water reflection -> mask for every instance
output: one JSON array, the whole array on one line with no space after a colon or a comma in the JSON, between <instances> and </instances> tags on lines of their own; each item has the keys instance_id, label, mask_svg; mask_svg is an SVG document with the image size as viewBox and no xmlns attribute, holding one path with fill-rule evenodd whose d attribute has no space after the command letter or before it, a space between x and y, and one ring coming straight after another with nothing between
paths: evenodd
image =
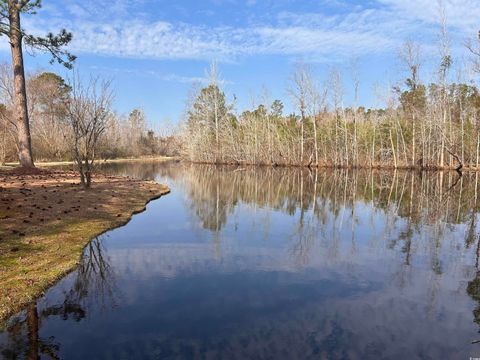
<instances>
[{"instance_id":1,"label":"water reflection","mask_svg":"<svg viewBox=\"0 0 480 360\"><path fill-rule=\"evenodd\" d=\"M216 233L220 232L239 203L246 204L254 211L259 208L279 211L295 218L296 224L292 227L290 253L302 264L306 265L314 242L322 240L330 244L333 256L336 252L335 247L345 239L345 232L349 232L348 237L354 252L358 236L365 241L365 234L356 235L356 229L362 220L370 222L369 231L375 233L375 228L383 227L382 237L387 240L386 245L388 249L397 250L404 254L403 263L410 266L413 251L418 247L413 242L417 239L430 247L430 266L435 273L442 274L440 254L443 239L448 232L459 233L454 225L466 226L465 245L467 249L478 244L477 212L478 208L478 173L469 173L461 177L456 173L438 173L342 171L329 172L314 170L262 168L236 168L186 165L160 168L158 172L164 177L174 179L185 190L188 206L194 215L200 219L203 228ZM263 231L267 231L268 223L264 223ZM430 241L423 241L426 236Z\"/></svg>"},{"instance_id":2,"label":"water reflection","mask_svg":"<svg viewBox=\"0 0 480 360\"><path fill-rule=\"evenodd\" d=\"M170 195L150 204L146 212L137 216L125 227L112 231L105 239L96 239L87 247L79 269L61 281L34 305L10 320L8 329L0 335L2 354L7 358L63 357L68 358L333 358L464 358L480 356L480 290L478 206L478 174L428 173L340 170L328 171L276 168L238 168L183 164L149 164L112 164L104 169L108 172L167 182L172 189Z\"/></svg>"},{"instance_id":3,"label":"water reflection","mask_svg":"<svg viewBox=\"0 0 480 360\"><path fill-rule=\"evenodd\" d=\"M52 304L41 299L40 304L32 303L22 312L11 319L4 333L4 337L0 343L0 354L6 359L15 359L19 358L38 359L44 358L59 359L60 343L56 341L55 336L42 337L38 334L43 322L56 317L66 321L73 321L78 322L83 320L87 317L88 309L92 307L92 303L103 308L110 307L114 304L114 294L113 290L115 281L108 262L108 258L102 244L102 237L97 237L86 246L77 270L71 275L67 277L71 285L60 296L56 296L54 300L61 300Z\"/></svg>"}]
</instances>

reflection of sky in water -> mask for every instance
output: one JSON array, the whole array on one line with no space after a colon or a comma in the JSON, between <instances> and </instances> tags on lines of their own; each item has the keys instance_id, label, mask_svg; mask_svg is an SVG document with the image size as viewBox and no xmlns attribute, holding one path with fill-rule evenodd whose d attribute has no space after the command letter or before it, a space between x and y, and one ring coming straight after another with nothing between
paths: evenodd
<instances>
[{"instance_id":1,"label":"reflection of sky in water","mask_svg":"<svg viewBox=\"0 0 480 360\"><path fill-rule=\"evenodd\" d=\"M268 181L271 170L244 171L240 174L230 170L174 165L148 168L148 177L157 176L171 187L172 193L148 205L147 211L134 217L129 224L102 237L101 255L107 266L86 280L90 267L72 273L53 287L38 301L39 327L38 342L52 341L59 346L55 351L64 358L226 358L230 359L259 358L466 358L480 355L480 344L470 344L480 338L473 312L478 305L473 298L480 296L471 282L475 277L478 230L475 217L470 216L474 184L467 175L460 188L448 196L444 191L430 192L438 183L436 177L417 179L418 188L410 187L411 176L373 179L382 183L387 192L373 195L374 203L366 196L370 179L352 175L358 185L355 197L344 191L343 175L336 178L317 180L317 188L307 171L301 193L297 193L303 175L297 170L276 170L283 182ZM11 321L16 327L0 335L3 354L28 353L33 347L29 336L28 313L24 311ZM113 169L144 177L141 168ZM422 209L417 215L399 217L414 205ZM473 228L475 242L466 247L467 235ZM458 226L439 221L451 218L462 219ZM441 213L433 212L437 202ZM472 294L466 292L469 282ZM79 317L78 307L85 313Z\"/></svg>"}]
</instances>

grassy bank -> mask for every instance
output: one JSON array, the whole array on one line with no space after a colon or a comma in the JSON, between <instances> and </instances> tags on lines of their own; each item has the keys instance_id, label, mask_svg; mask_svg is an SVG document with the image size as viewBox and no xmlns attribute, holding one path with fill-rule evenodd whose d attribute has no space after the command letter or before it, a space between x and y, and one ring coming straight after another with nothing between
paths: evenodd
<instances>
[{"instance_id":1,"label":"grassy bank","mask_svg":"<svg viewBox=\"0 0 480 360\"><path fill-rule=\"evenodd\" d=\"M47 171L33 175L25 175L9 171L2 171L0 177L0 322L42 294L45 289L74 268L78 262L84 246L93 238L108 230L122 225L128 222L132 215L143 210L148 202L169 192L167 187L154 182L135 180L128 178L99 175L94 178L93 188L89 190L82 189L79 184L77 175L70 172Z\"/></svg>"}]
</instances>

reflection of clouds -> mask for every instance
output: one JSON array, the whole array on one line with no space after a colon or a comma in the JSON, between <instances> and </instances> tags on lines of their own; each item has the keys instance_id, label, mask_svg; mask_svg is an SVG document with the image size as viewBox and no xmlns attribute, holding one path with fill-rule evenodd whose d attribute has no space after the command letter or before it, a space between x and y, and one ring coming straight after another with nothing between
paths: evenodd
<instances>
[{"instance_id":1,"label":"reflection of clouds","mask_svg":"<svg viewBox=\"0 0 480 360\"><path fill-rule=\"evenodd\" d=\"M155 277L173 278L177 276L187 276L197 273L208 272L213 270L224 273L249 270L254 271L268 271L273 270L294 271L294 267L289 263L288 258L283 249L257 248L245 248L233 250L225 249L220 259L215 257L212 248L209 244L205 245L189 244L184 245L172 244L164 244L153 247L130 249L118 249L110 253L110 258L115 268L115 275L132 277L145 280Z\"/></svg>"},{"instance_id":2,"label":"reflection of clouds","mask_svg":"<svg viewBox=\"0 0 480 360\"><path fill-rule=\"evenodd\" d=\"M86 316L98 333L102 354L118 359L125 348L134 349L138 357L147 357L153 352L161 356L195 357L241 359L250 357L297 358L467 358L478 348L469 344L477 338L478 325L472 321L480 318L478 260L480 249L476 210L477 183L470 173L452 189L456 175L337 171L326 172L295 169L248 168L237 172L227 167L196 166L185 164L115 166L115 170L141 178L159 177L172 185L172 195L150 205L147 211L136 217L125 227L112 231L105 242L108 263L86 279L86 284L96 285L95 274L113 274L116 286L111 289L102 282L85 292L84 300L94 299L96 289L106 289L118 299L118 307L103 319L96 317L102 302L92 302ZM74 273L49 291L46 298L54 304L76 285ZM83 320L76 328L66 325L69 338L82 338L89 329ZM89 350L75 348L86 358Z\"/></svg>"},{"instance_id":3,"label":"reflection of clouds","mask_svg":"<svg viewBox=\"0 0 480 360\"><path fill-rule=\"evenodd\" d=\"M184 195L184 208L197 220L187 243L164 243L129 249L114 248L110 254L115 271L124 284L122 289L128 304L147 303L157 304L177 296L200 312L189 317L198 316L206 321L205 330L212 337L181 336L174 339L165 334L156 334L145 341L175 350L190 348L195 353L234 359L247 357L251 354L287 358L352 358L385 357L414 358L420 354L430 357L449 357L470 354L469 342L474 339L476 329L472 321L472 301L465 293L466 282L475 276L474 266L476 246L465 247L465 232L478 233L475 224L469 228L463 224L471 219L471 210L475 207L476 181L468 174L459 186L446 192L453 177L432 175L417 176L411 173L365 172L342 171L309 173L299 169L250 168L236 172L226 167L195 166L174 164L159 168L157 175L171 183L174 189ZM179 304L166 309L185 321L185 329L193 324L188 316L181 317L186 308ZM217 314L223 319L229 331L211 329L209 323ZM290 297L301 299L301 305L274 307ZM185 289L191 289L192 303L179 295ZM301 292L298 283L311 291L322 290L321 294ZM247 323L229 319L236 314L247 319ZM139 322L148 320L139 313ZM251 315L258 306L261 310Z\"/></svg>"},{"instance_id":4,"label":"reflection of clouds","mask_svg":"<svg viewBox=\"0 0 480 360\"><path fill-rule=\"evenodd\" d=\"M467 312L469 302L457 303L451 296L444 305L462 307L460 311L450 311L450 307L436 313L439 318L431 318L425 321L417 321L424 318L429 308L420 299L404 298L399 298L397 293L382 291L368 293L354 300L348 299L337 299L315 309L302 309L304 317L312 316L310 324L323 324L312 330L317 336L318 342L327 345L326 341L331 337L333 351L337 356L341 355L341 349L348 349L348 353L354 358L416 358L421 354L428 354L428 358L450 358L458 355L459 347L468 348L461 344L468 344L469 339L465 339L464 334L472 330L471 324L467 321L471 315ZM423 341L425 334L429 334L427 342Z\"/></svg>"}]
</instances>

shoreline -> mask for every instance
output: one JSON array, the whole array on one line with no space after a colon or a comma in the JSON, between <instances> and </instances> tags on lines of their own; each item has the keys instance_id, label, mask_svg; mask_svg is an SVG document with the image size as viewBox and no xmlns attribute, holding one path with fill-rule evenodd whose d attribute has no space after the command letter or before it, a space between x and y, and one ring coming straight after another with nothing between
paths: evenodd
<instances>
[{"instance_id":1,"label":"shoreline","mask_svg":"<svg viewBox=\"0 0 480 360\"><path fill-rule=\"evenodd\" d=\"M0 327L14 314L42 295L45 290L76 268L79 263L84 249L90 241L113 229L126 225L134 215L145 211L147 204L169 193L170 189L166 186L152 181L135 180L127 177L116 176L96 175L91 189L85 191L78 183L78 177L74 172L52 171L44 174L26 175L10 174L6 171L0 174L0 262Z\"/></svg>"},{"instance_id":2,"label":"shoreline","mask_svg":"<svg viewBox=\"0 0 480 360\"><path fill-rule=\"evenodd\" d=\"M480 171L480 166L476 167L472 165L465 165L460 168L457 166L423 166L403 165L399 166L378 164L376 165L343 165L321 164L317 165L307 164L295 164L273 163L275 164L259 163L256 164L247 162L214 162L202 161L182 160L193 164L217 166L248 167L260 167L283 168L297 168L314 170L312 169L335 170L366 170L405 171L434 172L446 171L467 172L475 172Z\"/></svg>"},{"instance_id":3,"label":"shoreline","mask_svg":"<svg viewBox=\"0 0 480 360\"><path fill-rule=\"evenodd\" d=\"M120 163L143 162L163 162L176 161L179 157L159 156L152 157L125 158L105 159L99 159L94 162L97 165L112 163ZM49 167L62 166L75 165L75 161L36 161L35 166L40 168ZM8 162L0 166L0 169L6 170L15 168L19 166L19 162Z\"/></svg>"}]
</instances>

